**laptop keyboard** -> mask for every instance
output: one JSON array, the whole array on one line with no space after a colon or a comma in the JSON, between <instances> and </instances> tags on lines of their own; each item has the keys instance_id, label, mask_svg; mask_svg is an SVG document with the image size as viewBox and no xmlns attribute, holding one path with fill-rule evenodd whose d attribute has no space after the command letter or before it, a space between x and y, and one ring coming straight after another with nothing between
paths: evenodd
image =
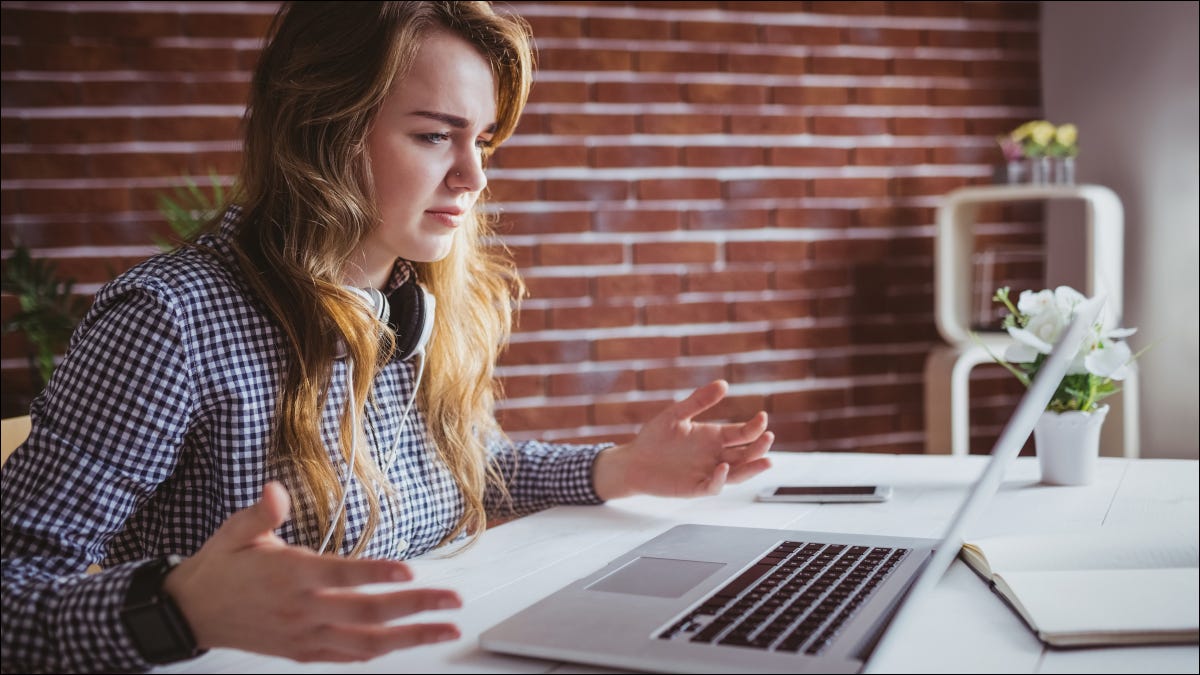
<instances>
[{"instance_id":1,"label":"laptop keyboard","mask_svg":"<svg viewBox=\"0 0 1200 675\"><path fill-rule=\"evenodd\" d=\"M785 541L660 634L657 638L820 655L910 549L838 545Z\"/></svg>"}]
</instances>

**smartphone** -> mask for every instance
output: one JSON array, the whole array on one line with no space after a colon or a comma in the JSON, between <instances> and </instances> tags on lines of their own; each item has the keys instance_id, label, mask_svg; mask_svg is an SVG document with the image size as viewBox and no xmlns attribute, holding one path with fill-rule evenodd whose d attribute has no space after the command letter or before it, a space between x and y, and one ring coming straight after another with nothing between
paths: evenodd
<instances>
[{"instance_id":1,"label":"smartphone","mask_svg":"<svg viewBox=\"0 0 1200 675\"><path fill-rule=\"evenodd\" d=\"M757 494L756 501L771 502L841 502L845 503L862 502L883 502L891 497L892 487L888 485L836 485L820 486L780 485L770 487Z\"/></svg>"}]
</instances>

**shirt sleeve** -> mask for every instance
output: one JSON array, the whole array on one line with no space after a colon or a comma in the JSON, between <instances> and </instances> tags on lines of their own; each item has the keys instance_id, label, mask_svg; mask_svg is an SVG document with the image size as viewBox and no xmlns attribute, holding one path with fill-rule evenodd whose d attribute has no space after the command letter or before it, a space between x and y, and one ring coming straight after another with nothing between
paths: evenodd
<instances>
[{"instance_id":1,"label":"shirt sleeve","mask_svg":"<svg viewBox=\"0 0 1200 675\"><path fill-rule=\"evenodd\" d=\"M586 445L559 444L536 441L511 442L501 434L494 434L489 445L489 453L493 464L499 471L508 490L511 503L495 486L490 486L485 496L485 507L490 515L505 516L526 514L553 506L571 504L598 504L604 501L595 492L592 473L595 459L601 451L614 445L610 443Z\"/></svg>"},{"instance_id":2,"label":"shirt sleeve","mask_svg":"<svg viewBox=\"0 0 1200 675\"><path fill-rule=\"evenodd\" d=\"M4 467L2 479L2 597L0 623L4 672L80 672L146 670L150 665L141 659L119 619L131 574L141 561L117 564L96 574L84 574L86 566L104 561L108 543L176 467L192 405L188 361L178 321L160 294L136 290L120 293L103 293L73 336L71 349L32 408L32 433ZM161 552L145 550L145 558Z\"/></svg>"}]
</instances>

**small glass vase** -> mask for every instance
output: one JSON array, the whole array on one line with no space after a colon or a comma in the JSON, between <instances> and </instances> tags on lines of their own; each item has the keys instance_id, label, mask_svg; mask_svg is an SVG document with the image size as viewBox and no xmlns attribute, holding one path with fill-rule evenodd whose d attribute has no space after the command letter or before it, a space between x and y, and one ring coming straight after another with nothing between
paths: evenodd
<instances>
[{"instance_id":1,"label":"small glass vase","mask_svg":"<svg viewBox=\"0 0 1200 675\"><path fill-rule=\"evenodd\" d=\"M1088 485L1094 481L1098 461L1101 428L1109 409L1109 405L1103 405L1090 412L1070 411L1062 413L1043 412L1034 429L1036 452L1041 470L1042 482L1051 485Z\"/></svg>"},{"instance_id":2,"label":"small glass vase","mask_svg":"<svg viewBox=\"0 0 1200 675\"><path fill-rule=\"evenodd\" d=\"M1076 164L1074 156L1053 157L1052 167L1053 179L1054 184L1069 185L1074 185L1076 182L1075 174Z\"/></svg>"},{"instance_id":3,"label":"small glass vase","mask_svg":"<svg viewBox=\"0 0 1200 675\"><path fill-rule=\"evenodd\" d=\"M1008 160L1005 166L1005 183L1012 185L1022 184L1026 182L1028 171L1027 163L1022 159Z\"/></svg>"},{"instance_id":4,"label":"small glass vase","mask_svg":"<svg viewBox=\"0 0 1200 675\"><path fill-rule=\"evenodd\" d=\"M1029 157L1029 182L1033 184L1046 184L1051 182L1051 158L1047 156Z\"/></svg>"}]
</instances>

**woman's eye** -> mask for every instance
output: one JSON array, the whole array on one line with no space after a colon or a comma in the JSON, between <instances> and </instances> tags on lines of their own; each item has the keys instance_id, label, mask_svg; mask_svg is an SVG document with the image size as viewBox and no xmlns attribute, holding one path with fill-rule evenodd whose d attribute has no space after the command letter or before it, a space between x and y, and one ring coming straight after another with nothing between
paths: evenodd
<instances>
[{"instance_id":1,"label":"woman's eye","mask_svg":"<svg viewBox=\"0 0 1200 675\"><path fill-rule=\"evenodd\" d=\"M448 141L451 136L447 133L430 133L428 134L422 134L417 136L422 140L431 144L439 144Z\"/></svg>"}]
</instances>

